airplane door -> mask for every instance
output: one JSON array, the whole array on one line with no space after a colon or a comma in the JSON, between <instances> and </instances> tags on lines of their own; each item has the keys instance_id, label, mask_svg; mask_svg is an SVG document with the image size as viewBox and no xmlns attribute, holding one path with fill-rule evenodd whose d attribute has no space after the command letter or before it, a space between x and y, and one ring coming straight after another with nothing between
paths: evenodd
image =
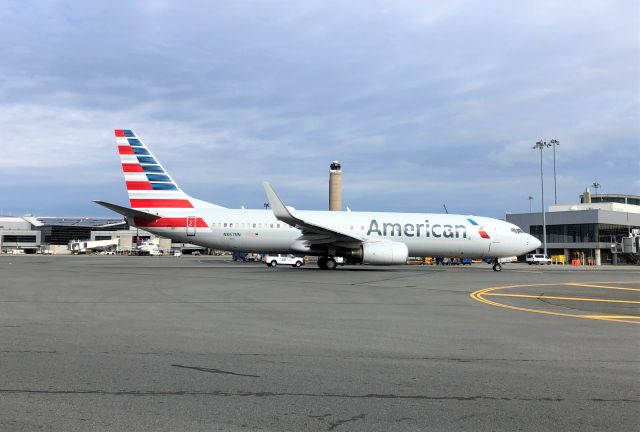
<instances>
[{"instance_id":1,"label":"airplane door","mask_svg":"<svg viewBox=\"0 0 640 432\"><path fill-rule=\"evenodd\" d=\"M488 248L488 255L491 256L495 256L495 254L499 254L501 251L501 243L500 239L498 235L499 234L495 227L490 230L491 235L490 236Z\"/></svg>"},{"instance_id":2,"label":"airplane door","mask_svg":"<svg viewBox=\"0 0 640 432\"><path fill-rule=\"evenodd\" d=\"M189 216L188 218L187 216L186 231L186 235L189 236L195 236L196 234L196 216Z\"/></svg>"}]
</instances>

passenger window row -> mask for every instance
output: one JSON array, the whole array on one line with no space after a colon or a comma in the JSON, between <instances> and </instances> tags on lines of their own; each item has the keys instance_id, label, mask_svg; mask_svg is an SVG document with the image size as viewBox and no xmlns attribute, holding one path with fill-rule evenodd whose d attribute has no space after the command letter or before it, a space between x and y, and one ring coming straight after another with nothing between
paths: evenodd
<instances>
[{"instance_id":1,"label":"passenger window row","mask_svg":"<svg viewBox=\"0 0 640 432\"><path fill-rule=\"evenodd\" d=\"M258 229L292 229L294 228L286 224L272 223L233 223L229 222L225 223L215 222L211 224L212 228L230 228L251 229L249 228ZM332 229L343 230L354 230L354 225L330 225L329 227ZM365 226L361 224L360 229L361 231L365 231Z\"/></svg>"},{"instance_id":2,"label":"passenger window row","mask_svg":"<svg viewBox=\"0 0 640 432\"><path fill-rule=\"evenodd\" d=\"M286 224L282 224L276 223L277 224L270 223L272 224L264 223L213 223L210 225L214 228L244 228L273 229L285 229L287 228L292 229L292 227Z\"/></svg>"}]
</instances>

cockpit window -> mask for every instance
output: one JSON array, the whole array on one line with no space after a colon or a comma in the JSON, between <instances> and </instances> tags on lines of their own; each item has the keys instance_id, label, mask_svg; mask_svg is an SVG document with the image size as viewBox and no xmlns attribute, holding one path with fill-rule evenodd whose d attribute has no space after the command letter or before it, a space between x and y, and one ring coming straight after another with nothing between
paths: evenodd
<instances>
[{"instance_id":1,"label":"cockpit window","mask_svg":"<svg viewBox=\"0 0 640 432\"><path fill-rule=\"evenodd\" d=\"M520 234L525 232L522 229L518 228L511 228L511 230L513 233Z\"/></svg>"}]
</instances>

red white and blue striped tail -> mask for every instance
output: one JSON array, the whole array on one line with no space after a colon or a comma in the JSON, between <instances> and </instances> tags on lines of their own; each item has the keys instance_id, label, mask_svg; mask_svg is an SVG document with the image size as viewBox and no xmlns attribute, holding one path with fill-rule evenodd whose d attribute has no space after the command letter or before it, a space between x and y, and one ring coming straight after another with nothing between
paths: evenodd
<instances>
[{"instance_id":1,"label":"red white and blue striped tail","mask_svg":"<svg viewBox=\"0 0 640 432\"><path fill-rule=\"evenodd\" d=\"M174 210L201 207L218 207L218 206L198 200L184 193L173 179L138 136L133 131L126 129L115 129L115 136L131 207L135 209L144 209L156 214L159 209L165 210L169 209Z\"/></svg>"}]
</instances>

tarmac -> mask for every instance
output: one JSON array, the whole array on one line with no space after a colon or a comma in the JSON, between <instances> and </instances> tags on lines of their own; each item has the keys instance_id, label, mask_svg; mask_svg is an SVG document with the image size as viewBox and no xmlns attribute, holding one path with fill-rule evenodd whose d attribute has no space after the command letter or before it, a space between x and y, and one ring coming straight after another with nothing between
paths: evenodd
<instances>
[{"instance_id":1,"label":"tarmac","mask_svg":"<svg viewBox=\"0 0 640 432\"><path fill-rule=\"evenodd\" d=\"M509 264L497 274L486 263L463 267L411 266L378 267L350 266L324 272L309 264L299 269L230 262L229 257L0 256L0 430L121 431L419 431L626 431L640 429L640 267L582 268Z\"/></svg>"}]
</instances>

